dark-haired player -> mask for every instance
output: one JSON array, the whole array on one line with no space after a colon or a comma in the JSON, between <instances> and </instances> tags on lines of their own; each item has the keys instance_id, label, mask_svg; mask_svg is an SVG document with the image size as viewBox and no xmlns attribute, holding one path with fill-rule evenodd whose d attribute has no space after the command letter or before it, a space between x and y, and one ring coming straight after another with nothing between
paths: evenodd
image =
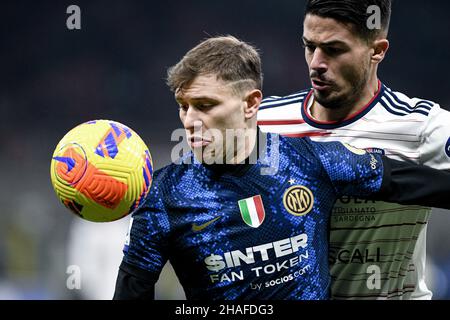
<instances>
[{"instance_id":1,"label":"dark-haired player","mask_svg":"<svg viewBox=\"0 0 450 320\"><path fill-rule=\"evenodd\" d=\"M307 4L304 19L303 42L312 88L286 97L270 97L264 100L258 114L258 122L262 131L276 132L289 137L309 137L318 141L329 141L336 140L349 143L357 147L398 160L411 161L443 170L450 170L450 114L432 101L409 97L388 87L378 79L377 71L389 48L388 33L391 10L391 0L309 0ZM332 213L330 228L330 248L329 257L332 280L332 297L336 299L431 299L431 293L425 282L426 229L431 210L423 207L407 207L389 203L361 200L351 197L344 197L337 202Z\"/></svg>"}]
</instances>

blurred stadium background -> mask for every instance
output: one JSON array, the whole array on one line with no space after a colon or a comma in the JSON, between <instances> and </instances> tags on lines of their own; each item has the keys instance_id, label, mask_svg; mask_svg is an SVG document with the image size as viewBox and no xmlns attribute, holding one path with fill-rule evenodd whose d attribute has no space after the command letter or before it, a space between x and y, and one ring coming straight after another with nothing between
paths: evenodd
<instances>
[{"instance_id":1,"label":"blurred stadium background","mask_svg":"<svg viewBox=\"0 0 450 320\"><path fill-rule=\"evenodd\" d=\"M208 35L231 34L255 44L261 50L265 75L264 93L285 95L308 87L307 71L300 42L304 1L283 0L153 1L10 1L1 2L0 104L0 299L111 299L123 243L128 226L128 218L109 224L89 223L75 217L58 202L50 184L49 169L51 155L58 141L69 129L84 121L101 118L112 119L125 123L139 133L150 147L156 169L170 162L170 149L177 143L170 141L171 132L179 126L176 103L164 82L166 69L177 61L188 50ZM446 108L450 108L450 94L448 76L450 72L450 23L448 19L450 5L449 1L398 1L394 2L390 37L391 49L380 70L380 79L389 86L410 95L437 101ZM434 299L450 299L450 211L436 210L431 218L428 231L428 283L434 291ZM165 269L158 283L157 299L177 299L185 297L169 265ZM70 32L66 27L66 8L72 4L80 5L82 30ZM81 290L69 290L65 284L69 276L66 272L69 265L78 265L81 269Z\"/></svg>"}]
</instances>

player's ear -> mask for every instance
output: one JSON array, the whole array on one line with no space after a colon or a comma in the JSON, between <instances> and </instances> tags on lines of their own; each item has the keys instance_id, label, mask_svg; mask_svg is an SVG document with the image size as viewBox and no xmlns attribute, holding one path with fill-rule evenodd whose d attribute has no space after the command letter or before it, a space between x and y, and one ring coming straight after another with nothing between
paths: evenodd
<instances>
[{"instance_id":1,"label":"player's ear","mask_svg":"<svg viewBox=\"0 0 450 320\"><path fill-rule=\"evenodd\" d=\"M257 115L256 114L259 108L259 106L262 100L262 96L263 96L261 91L257 89L255 89L248 92L247 93L244 99L245 105L244 109L245 119L250 119Z\"/></svg>"},{"instance_id":2,"label":"player's ear","mask_svg":"<svg viewBox=\"0 0 450 320\"><path fill-rule=\"evenodd\" d=\"M383 38L384 39L378 39L374 40L373 45L373 49L372 62L379 64L384 58L389 48L389 42L387 39Z\"/></svg>"}]
</instances>

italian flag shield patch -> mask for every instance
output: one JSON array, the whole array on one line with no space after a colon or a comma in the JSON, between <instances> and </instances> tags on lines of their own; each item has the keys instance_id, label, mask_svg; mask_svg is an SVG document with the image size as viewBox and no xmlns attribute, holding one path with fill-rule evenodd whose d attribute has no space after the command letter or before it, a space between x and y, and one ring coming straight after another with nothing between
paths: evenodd
<instances>
[{"instance_id":1,"label":"italian flag shield patch","mask_svg":"<svg viewBox=\"0 0 450 320\"><path fill-rule=\"evenodd\" d=\"M261 196L257 195L250 198L239 200L238 203L240 209L241 215L245 223L251 227L258 228L262 223L264 221L265 215L264 207L262 201Z\"/></svg>"}]
</instances>

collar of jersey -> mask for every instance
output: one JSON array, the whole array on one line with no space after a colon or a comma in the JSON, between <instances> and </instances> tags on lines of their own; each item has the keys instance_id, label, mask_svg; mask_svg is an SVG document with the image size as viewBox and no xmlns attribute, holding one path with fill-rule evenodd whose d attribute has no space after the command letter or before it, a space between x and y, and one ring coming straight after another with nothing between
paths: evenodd
<instances>
[{"instance_id":1,"label":"collar of jersey","mask_svg":"<svg viewBox=\"0 0 450 320\"><path fill-rule=\"evenodd\" d=\"M385 87L378 79L378 91L370 101L362 108L356 112L352 114L342 121L320 121L313 118L309 113L308 104L313 93L312 88L304 100L301 107L301 111L303 120L311 126L322 129L333 129L346 126L360 119L368 113L379 101L382 98Z\"/></svg>"},{"instance_id":2,"label":"collar of jersey","mask_svg":"<svg viewBox=\"0 0 450 320\"><path fill-rule=\"evenodd\" d=\"M253 166L260 164L260 156L259 152L260 150L259 141L260 141L258 137L257 140L256 145L252 153L256 152L257 160L257 164L250 164L249 162L250 156L245 159L243 163L237 164L210 164L212 165L200 164L197 160L197 165L198 165L204 168L208 171L215 175L229 174L235 176L241 176L248 172ZM257 136L264 135L269 144L267 147L269 147L270 143L268 138L271 134L262 132L258 126L257 131Z\"/></svg>"}]
</instances>

